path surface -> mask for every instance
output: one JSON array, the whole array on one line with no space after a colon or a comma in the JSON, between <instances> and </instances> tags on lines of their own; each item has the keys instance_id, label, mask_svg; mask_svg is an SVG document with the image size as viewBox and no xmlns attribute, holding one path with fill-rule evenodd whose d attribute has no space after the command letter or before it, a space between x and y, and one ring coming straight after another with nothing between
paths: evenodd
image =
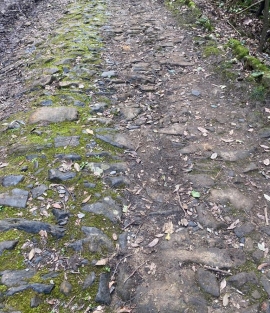
<instances>
[{"instance_id":1,"label":"path surface","mask_svg":"<svg viewBox=\"0 0 270 313\"><path fill-rule=\"evenodd\" d=\"M39 12L31 21L32 33L23 40L20 49L15 49L12 56L7 55L0 76L7 75L2 88L4 112L9 112L3 121L0 165L1 185L0 200L1 304L3 312L176 312L222 313L227 312L269 312L270 280L268 247L270 231L266 218L269 198L269 143L270 131L267 127L267 104L248 102L247 92L250 87L245 83L224 81L217 71L217 58L204 58L202 47L208 40L201 36L202 46L194 44L202 31L180 25L163 4L150 1L126 1L116 0L107 3L100 1L78 1L60 6L55 14L56 22L47 24L53 15L44 16ZM21 74L19 82L8 76L7 66L16 75ZM10 113L7 102L19 106ZM13 82L13 93L9 86Z\"/></svg>"}]
</instances>

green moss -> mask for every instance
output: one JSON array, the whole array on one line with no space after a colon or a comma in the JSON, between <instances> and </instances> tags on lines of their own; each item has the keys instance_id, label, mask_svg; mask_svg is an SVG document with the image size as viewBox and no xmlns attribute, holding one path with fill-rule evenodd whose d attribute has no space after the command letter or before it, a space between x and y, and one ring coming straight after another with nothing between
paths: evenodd
<instances>
[{"instance_id":1,"label":"green moss","mask_svg":"<svg viewBox=\"0 0 270 313\"><path fill-rule=\"evenodd\" d=\"M219 50L216 46L212 46L206 45L208 46L204 47L203 51L203 55L206 57L208 57L212 55L220 55L221 52L220 49Z\"/></svg>"},{"instance_id":2,"label":"green moss","mask_svg":"<svg viewBox=\"0 0 270 313\"><path fill-rule=\"evenodd\" d=\"M268 71L269 69L270 68L263 64L262 64L260 60L259 60L255 57L247 55L247 56L244 57L245 65L250 69L260 71Z\"/></svg>"},{"instance_id":3,"label":"green moss","mask_svg":"<svg viewBox=\"0 0 270 313\"><path fill-rule=\"evenodd\" d=\"M237 57L238 59L242 59L247 56L249 55L249 51L248 48L247 48L241 44L241 42L235 39L230 39L228 43L228 46L232 49L234 53Z\"/></svg>"}]
</instances>

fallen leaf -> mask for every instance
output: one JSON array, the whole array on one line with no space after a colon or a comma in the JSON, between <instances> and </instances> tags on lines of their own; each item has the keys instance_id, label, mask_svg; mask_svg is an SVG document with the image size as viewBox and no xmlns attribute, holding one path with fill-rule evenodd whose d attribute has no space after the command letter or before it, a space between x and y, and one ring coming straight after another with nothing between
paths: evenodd
<instances>
[{"instance_id":1,"label":"fallen leaf","mask_svg":"<svg viewBox=\"0 0 270 313\"><path fill-rule=\"evenodd\" d=\"M226 279L225 278L221 281L220 286L220 293L226 286Z\"/></svg>"},{"instance_id":2,"label":"fallen leaf","mask_svg":"<svg viewBox=\"0 0 270 313\"><path fill-rule=\"evenodd\" d=\"M221 138L221 140L227 143L230 143L234 141L234 139L227 139Z\"/></svg>"},{"instance_id":3,"label":"fallen leaf","mask_svg":"<svg viewBox=\"0 0 270 313\"><path fill-rule=\"evenodd\" d=\"M192 197L196 198L200 198L200 193L194 190L192 190L191 193Z\"/></svg>"},{"instance_id":4,"label":"fallen leaf","mask_svg":"<svg viewBox=\"0 0 270 313\"><path fill-rule=\"evenodd\" d=\"M171 238L171 236L169 232L165 237L165 239L169 241Z\"/></svg>"},{"instance_id":5,"label":"fallen leaf","mask_svg":"<svg viewBox=\"0 0 270 313\"><path fill-rule=\"evenodd\" d=\"M30 261L34 258L35 254L35 248L31 249L31 250L28 255L28 258Z\"/></svg>"},{"instance_id":6,"label":"fallen leaf","mask_svg":"<svg viewBox=\"0 0 270 313\"><path fill-rule=\"evenodd\" d=\"M259 145L263 148L266 149L270 149L270 147L269 147L265 145Z\"/></svg>"},{"instance_id":7,"label":"fallen leaf","mask_svg":"<svg viewBox=\"0 0 270 313\"><path fill-rule=\"evenodd\" d=\"M113 233L112 236L113 240L115 240L115 242L118 238L117 234Z\"/></svg>"},{"instance_id":8,"label":"fallen leaf","mask_svg":"<svg viewBox=\"0 0 270 313\"><path fill-rule=\"evenodd\" d=\"M80 165L78 163L74 163L74 167L77 172L80 172Z\"/></svg>"},{"instance_id":9,"label":"fallen leaf","mask_svg":"<svg viewBox=\"0 0 270 313\"><path fill-rule=\"evenodd\" d=\"M85 216L85 214L80 212L80 213L77 214L78 218L81 219Z\"/></svg>"},{"instance_id":10,"label":"fallen leaf","mask_svg":"<svg viewBox=\"0 0 270 313\"><path fill-rule=\"evenodd\" d=\"M4 163L0 162L0 168L1 168L5 167L9 165L9 163Z\"/></svg>"},{"instance_id":11,"label":"fallen leaf","mask_svg":"<svg viewBox=\"0 0 270 313\"><path fill-rule=\"evenodd\" d=\"M269 201L270 201L270 196L269 196L265 194L264 193L264 198Z\"/></svg>"},{"instance_id":12,"label":"fallen leaf","mask_svg":"<svg viewBox=\"0 0 270 313\"><path fill-rule=\"evenodd\" d=\"M228 293L224 293L226 294L223 296L223 300L222 303L223 301L223 306L227 306L229 303L229 299L230 295Z\"/></svg>"},{"instance_id":13,"label":"fallen leaf","mask_svg":"<svg viewBox=\"0 0 270 313\"><path fill-rule=\"evenodd\" d=\"M180 220L180 224L186 227L187 225L188 227L188 220L185 218L184 218Z\"/></svg>"},{"instance_id":14,"label":"fallen leaf","mask_svg":"<svg viewBox=\"0 0 270 313\"><path fill-rule=\"evenodd\" d=\"M160 239L156 238L148 244L148 248L149 246L150 248L155 246L155 244L156 246L159 241L159 240Z\"/></svg>"},{"instance_id":15,"label":"fallen leaf","mask_svg":"<svg viewBox=\"0 0 270 313\"><path fill-rule=\"evenodd\" d=\"M118 313L131 313L132 311L132 309L130 309L123 307L125 308L121 308L121 309L116 312Z\"/></svg>"},{"instance_id":16,"label":"fallen leaf","mask_svg":"<svg viewBox=\"0 0 270 313\"><path fill-rule=\"evenodd\" d=\"M52 206L54 208L60 209L63 207L58 203L53 203Z\"/></svg>"},{"instance_id":17,"label":"fallen leaf","mask_svg":"<svg viewBox=\"0 0 270 313\"><path fill-rule=\"evenodd\" d=\"M172 234L174 231L174 227L172 221L170 221L164 224L162 229L164 232L164 233L168 234Z\"/></svg>"},{"instance_id":18,"label":"fallen leaf","mask_svg":"<svg viewBox=\"0 0 270 313\"><path fill-rule=\"evenodd\" d=\"M90 194L89 196L85 198L82 202L82 204L84 204L88 202L90 200L91 196Z\"/></svg>"},{"instance_id":19,"label":"fallen leaf","mask_svg":"<svg viewBox=\"0 0 270 313\"><path fill-rule=\"evenodd\" d=\"M123 51L130 51L131 50L130 46L126 45L123 45L122 48Z\"/></svg>"},{"instance_id":20,"label":"fallen leaf","mask_svg":"<svg viewBox=\"0 0 270 313\"><path fill-rule=\"evenodd\" d=\"M89 134L93 135L94 134L93 130L89 129L86 129L86 132Z\"/></svg>"},{"instance_id":21,"label":"fallen leaf","mask_svg":"<svg viewBox=\"0 0 270 313\"><path fill-rule=\"evenodd\" d=\"M180 187L180 184L178 184L175 186L175 190L172 192L174 193L178 191L179 191Z\"/></svg>"},{"instance_id":22,"label":"fallen leaf","mask_svg":"<svg viewBox=\"0 0 270 313\"><path fill-rule=\"evenodd\" d=\"M212 159L216 159L218 155L217 153L213 153L210 158Z\"/></svg>"},{"instance_id":23,"label":"fallen leaf","mask_svg":"<svg viewBox=\"0 0 270 313\"><path fill-rule=\"evenodd\" d=\"M197 127L197 128L201 133L202 131L203 136L207 136L208 132L205 128L201 127Z\"/></svg>"},{"instance_id":24,"label":"fallen leaf","mask_svg":"<svg viewBox=\"0 0 270 313\"><path fill-rule=\"evenodd\" d=\"M260 264L257 268L258 270L262 270L264 268L268 266L270 266L270 263L264 263Z\"/></svg>"},{"instance_id":25,"label":"fallen leaf","mask_svg":"<svg viewBox=\"0 0 270 313\"><path fill-rule=\"evenodd\" d=\"M265 244L263 241L262 243L258 243L258 246L259 250L264 251L266 250Z\"/></svg>"},{"instance_id":26,"label":"fallen leaf","mask_svg":"<svg viewBox=\"0 0 270 313\"><path fill-rule=\"evenodd\" d=\"M159 234L155 235L155 237L159 238L164 236L164 234Z\"/></svg>"},{"instance_id":27,"label":"fallen leaf","mask_svg":"<svg viewBox=\"0 0 270 313\"><path fill-rule=\"evenodd\" d=\"M103 266L107 264L108 262L108 258L104 258L99 260L95 263L95 266Z\"/></svg>"},{"instance_id":28,"label":"fallen leaf","mask_svg":"<svg viewBox=\"0 0 270 313\"><path fill-rule=\"evenodd\" d=\"M122 209L122 211L123 213L127 213L129 206L125 205L124 205Z\"/></svg>"},{"instance_id":29,"label":"fallen leaf","mask_svg":"<svg viewBox=\"0 0 270 313\"><path fill-rule=\"evenodd\" d=\"M230 230L234 229L236 226L240 221L238 218L237 220L232 223L227 229Z\"/></svg>"},{"instance_id":30,"label":"fallen leaf","mask_svg":"<svg viewBox=\"0 0 270 313\"><path fill-rule=\"evenodd\" d=\"M135 243L139 244L143 242L144 241L144 237L142 236L138 236L135 241Z\"/></svg>"},{"instance_id":31,"label":"fallen leaf","mask_svg":"<svg viewBox=\"0 0 270 313\"><path fill-rule=\"evenodd\" d=\"M270 164L270 160L268 159L264 159L266 160L263 160L264 165L268 166Z\"/></svg>"},{"instance_id":32,"label":"fallen leaf","mask_svg":"<svg viewBox=\"0 0 270 313\"><path fill-rule=\"evenodd\" d=\"M265 112L270 113L270 109L269 108L265 108Z\"/></svg>"}]
</instances>

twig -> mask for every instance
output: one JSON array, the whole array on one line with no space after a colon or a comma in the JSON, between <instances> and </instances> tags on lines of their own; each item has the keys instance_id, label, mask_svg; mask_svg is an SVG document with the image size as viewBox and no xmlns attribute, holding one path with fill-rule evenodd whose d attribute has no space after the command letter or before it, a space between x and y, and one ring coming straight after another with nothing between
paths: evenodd
<instances>
[{"instance_id":1,"label":"twig","mask_svg":"<svg viewBox=\"0 0 270 313\"><path fill-rule=\"evenodd\" d=\"M269 219L268 218L267 205L264 209L265 218L265 222L268 227L269 225Z\"/></svg>"},{"instance_id":2,"label":"twig","mask_svg":"<svg viewBox=\"0 0 270 313\"><path fill-rule=\"evenodd\" d=\"M179 191L177 191L178 200L180 208L182 209L186 217L186 213L185 209L184 209L182 204L181 201L179 193Z\"/></svg>"},{"instance_id":3,"label":"twig","mask_svg":"<svg viewBox=\"0 0 270 313\"><path fill-rule=\"evenodd\" d=\"M256 3L252 4L246 8L234 14L236 14L237 15L242 13L254 6L264 1L262 0L258 1Z\"/></svg>"},{"instance_id":4,"label":"twig","mask_svg":"<svg viewBox=\"0 0 270 313\"><path fill-rule=\"evenodd\" d=\"M230 275L230 276L233 274L227 271L222 270L208 266L205 265L204 267L209 270L222 273L222 274L226 275Z\"/></svg>"},{"instance_id":5,"label":"twig","mask_svg":"<svg viewBox=\"0 0 270 313\"><path fill-rule=\"evenodd\" d=\"M148 262L148 260L144 262L134 270L131 274L132 275L130 275L125 279L124 284L126 283L128 279L132 277L138 270L139 269L146 263Z\"/></svg>"},{"instance_id":6,"label":"twig","mask_svg":"<svg viewBox=\"0 0 270 313\"><path fill-rule=\"evenodd\" d=\"M132 256L134 254L131 254L127 255L121 259L120 260L117 264L113 273L111 277L111 280L114 280L114 278L118 269L118 268L122 261L128 257Z\"/></svg>"},{"instance_id":7,"label":"twig","mask_svg":"<svg viewBox=\"0 0 270 313\"><path fill-rule=\"evenodd\" d=\"M230 23L227 19L227 23L240 35L242 34Z\"/></svg>"},{"instance_id":8,"label":"twig","mask_svg":"<svg viewBox=\"0 0 270 313\"><path fill-rule=\"evenodd\" d=\"M73 296L69 302L65 305L65 309L66 307L67 309L76 296Z\"/></svg>"}]
</instances>

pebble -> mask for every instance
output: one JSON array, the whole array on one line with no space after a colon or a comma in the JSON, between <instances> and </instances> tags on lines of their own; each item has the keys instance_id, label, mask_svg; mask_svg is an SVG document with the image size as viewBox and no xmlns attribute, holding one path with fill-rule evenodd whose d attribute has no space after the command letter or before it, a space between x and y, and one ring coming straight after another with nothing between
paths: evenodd
<instances>
[{"instance_id":1,"label":"pebble","mask_svg":"<svg viewBox=\"0 0 270 313\"><path fill-rule=\"evenodd\" d=\"M109 287L110 277L109 273L101 273L100 276L98 291L96 296L95 299L96 302L102 304L108 305L111 303L111 299Z\"/></svg>"},{"instance_id":2,"label":"pebble","mask_svg":"<svg viewBox=\"0 0 270 313\"><path fill-rule=\"evenodd\" d=\"M219 297L220 293L220 290L218 282L216 277L215 274L212 273L201 268L199 268L197 272L198 283L203 290L208 293L215 297Z\"/></svg>"}]
</instances>

